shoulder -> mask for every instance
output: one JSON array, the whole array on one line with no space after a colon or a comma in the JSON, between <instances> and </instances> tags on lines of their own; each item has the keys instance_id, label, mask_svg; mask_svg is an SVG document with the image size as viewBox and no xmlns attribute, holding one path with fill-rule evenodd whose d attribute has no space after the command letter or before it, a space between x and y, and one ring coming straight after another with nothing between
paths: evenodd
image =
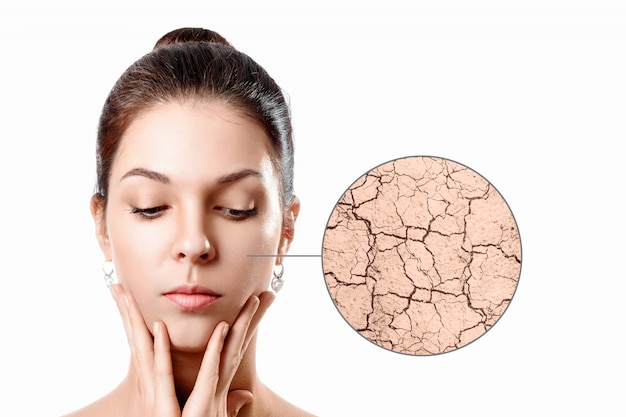
<instances>
[{"instance_id":1,"label":"shoulder","mask_svg":"<svg viewBox=\"0 0 626 417\"><path fill-rule=\"evenodd\" d=\"M66 415L61 417L103 417L110 416L109 411L110 407L103 406L103 404L99 401L91 404L85 407Z\"/></svg>"},{"instance_id":2,"label":"shoulder","mask_svg":"<svg viewBox=\"0 0 626 417\"><path fill-rule=\"evenodd\" d=\"M303 410L292 404L285 401L286 403L276 408L280 411L279 415L287 417L316 417L315 415Z\"/></svg>"},{"instance_id":3,"label":"shoulder","mask_svg":"<svg viewBox=\"0 0 626 417\"><path fill-rule=\"evenodd\" d=\"M100 417L105 415L96 407L94 407L95 403L63 416L61 417Z\"/></svg>"},{"instance_id":4,"label":"shoulder","mask_svg":"<svg viewBox=\"0 0 626 417\"><path fill-rule=\"evenodd\" d=\"M273 392L270 391L273 398L272 405L272 415L279 415L285 417L318 417L306 411L287 401Z\"/></svg>"},{"instance_id":5,"label":"shoulder","mask_svg":"<svg viewBox=\"0 0 626 417\"><path fill-rule=\"evenodd\" d=\"M114 390L114 391L94 402L78 410L61 417L109 417L124 414L122 409L120 408L123 403L122 399L118 390Z\"/></svg>"},{"instance_id":6,"label":"shoulder","mask_svg":"<svg viewBox=\"0 0 626 417\"><path fill-rule=\"evenodd\" d=\"M317 416L299 408L291 404L290 403L291 409L285 410L285 412L281 415L285 416L298 417L317 417Z\"/></svg>"}]
</instances>

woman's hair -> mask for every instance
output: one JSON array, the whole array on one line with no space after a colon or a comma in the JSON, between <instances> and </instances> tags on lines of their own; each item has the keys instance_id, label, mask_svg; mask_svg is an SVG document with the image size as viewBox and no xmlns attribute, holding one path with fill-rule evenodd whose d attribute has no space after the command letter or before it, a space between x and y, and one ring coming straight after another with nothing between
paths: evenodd
<instances>
[{"instance_id":1,"label":"woman's hair","mask_svg":"<svg viewBox=\"0 0 626 417\"><path fill-rule=\"evenodd\" d=\"M96 193L102 196L106 205L111 166L116 155L124 132L138 115L156 105L176 101L182 102L191 101L218 100L242 112L263 127L270 139L273 151L271 158L281 186L281 203L285 209L293 200L293 153L292 130L289 107L280 88L264 69L248 56L236 50L221 36L215 32L199 28L183 28L168 33L159 40L152 51L141 58L128 68L115 84L104 105L99 124L97 142L97 176Z\"/></svg>"}]
</instances>

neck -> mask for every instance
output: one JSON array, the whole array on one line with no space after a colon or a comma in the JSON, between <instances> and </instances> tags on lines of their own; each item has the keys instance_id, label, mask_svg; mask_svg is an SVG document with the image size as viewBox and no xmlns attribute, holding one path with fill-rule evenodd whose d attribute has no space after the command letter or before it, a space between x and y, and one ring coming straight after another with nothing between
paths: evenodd
<instances>
[{"instance_id":1,"label":"neck","mask_svg":"<svg viewBox=\"0 0 626 417\"><path fill-rule=\"evenodd\" d=\"M181 407L186 402L195 385L200 367L203 357L203 352L199 353L190 353L172 352L172 361L176 391ZM230 390L244 389L250 391L254 394L259 385L259 381L256 371L255 352L256 354L256 335L250 342L247 350L244 355L237 371L230 386Z\"/></svg>"},{"instance_id":2,"label":"neck","mask_svg":"<svg viewBox=\"0 0 626 417\"><path fill-rule=\"evenodd\" d=\"M182 410L195 385L202 360L204 352L194 353L190 353L171 351L173 374L177 398ZM248 407L243 408L254 408L260 404L259 397L264 388L260 381L256 372L256 364L255 360L256 352L256 334L249 344L236 373L231 383L229 391L232 390L243 389L252 392L256 400ZM137 384L139 373L131 362L126 380L129 405L136 402L137 396L132 394ZM242 416L246 414L242 409Z\"/></svg>"}]
</instances>

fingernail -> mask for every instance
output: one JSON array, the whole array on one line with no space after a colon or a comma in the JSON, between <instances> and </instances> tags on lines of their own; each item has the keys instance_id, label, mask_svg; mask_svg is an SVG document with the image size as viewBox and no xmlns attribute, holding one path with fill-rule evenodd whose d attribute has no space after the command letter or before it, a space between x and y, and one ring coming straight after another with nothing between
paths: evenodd
<instances>
[{"instance_id":1,"label":"fingernail","mask_svg":"<svg viewBox=\"0 0 626 417\"><path fill-rule=\"evenodd\" d=\"M222 334L224 338L227 336L229 329L229 325L228 323L224 323L223 325Z\"/></svg>"},{"instance_id":2,"label":"fingernail","mask_svg":"<svg viewBox=\"0 0 626 417\"><path fill-rule=\"evenodd\" d=\"M153 324L153 335L155 338L160 335L160 326L159 322L156 322L156 320Z\"/></svg>"}]
</instances>

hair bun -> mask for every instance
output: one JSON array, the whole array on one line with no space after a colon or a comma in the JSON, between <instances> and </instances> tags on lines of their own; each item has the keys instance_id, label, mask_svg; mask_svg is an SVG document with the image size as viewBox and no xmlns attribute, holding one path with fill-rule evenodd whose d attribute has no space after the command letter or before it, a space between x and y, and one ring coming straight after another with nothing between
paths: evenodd
<instances>
[{"instance_id":1,"label":"hair bun","mask_svg":"<svg viewBox=\"0 0 626 417\"><path fill-rule=\"evenodd\" d=\"M172 31L166 34L159 39L155 45L154 49L156 49L171 44L193 42L205 42L221 44L232 48L232 46L226 39L216 32L202 28L181 28Z\"/></svg>"}]
</instances>

